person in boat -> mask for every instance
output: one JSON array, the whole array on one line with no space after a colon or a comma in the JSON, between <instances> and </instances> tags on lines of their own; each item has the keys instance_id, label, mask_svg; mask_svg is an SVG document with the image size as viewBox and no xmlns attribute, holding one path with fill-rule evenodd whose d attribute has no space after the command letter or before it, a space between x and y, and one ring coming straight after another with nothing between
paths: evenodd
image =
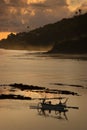
<instances>
[{"instance_id":1,"label":"person in boat","mask_svg":"<svg viewBox=\"0 0 87 130\"><path fill-rule=\"evenodd\" d=\"M47 102L44 101L47 99L43 99L42 104L51 104L51 101Z\"/></svg>"},{"instance_id":2,"label":"person in boat","mask_svg":"<svg viewBox=\"0 0 87 130\"><path fill-rule=\"evenodd\" d=\"M62 105L61 99L59 102L59 105Z\"/></svg>"},{"instance_id":3,"label":"person in boat","mask_svg":"<svg viewBox=\"0 0 87 130\"><path fill-rule=\"evenodd\" d=\"M47 102L50 104L51 104L51 101Z\"/></svg>"},{"instance_id":4,"label":"person in boat","mask_svg":"<svg viewBox=\"0 0 87 130\"><path fill-rule=\"evenodd\" d=\"M45 99L46 101L45 97L42 102L42 104L45 104Z\"/></svg>"}]
</instances>

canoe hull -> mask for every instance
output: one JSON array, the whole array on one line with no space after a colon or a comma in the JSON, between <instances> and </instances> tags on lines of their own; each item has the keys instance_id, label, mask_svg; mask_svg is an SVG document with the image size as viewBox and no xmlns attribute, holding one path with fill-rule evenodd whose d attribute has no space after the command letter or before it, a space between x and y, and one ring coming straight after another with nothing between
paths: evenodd
<instances>
[{"instance_id":1,"label":"canoe hull","mask_svg":"<svg viewBox=\"0 0 87 130\"><path fill-rule=\"evenodd\" d=\"M49 104L45 104L41 103L41 109L46 110L58 110L63 111L67 110L66 107L66 105L60 104L62 105L56 104L57 105Z\"/></svg>"}]
</instances>

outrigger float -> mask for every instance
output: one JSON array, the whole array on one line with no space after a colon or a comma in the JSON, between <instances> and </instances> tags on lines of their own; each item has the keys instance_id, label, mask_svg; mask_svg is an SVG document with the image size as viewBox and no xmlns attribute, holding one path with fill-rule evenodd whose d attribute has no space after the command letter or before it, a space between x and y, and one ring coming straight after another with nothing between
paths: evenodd
<instances>
[{"instance_id":1,"label":"outrigger float","mask_svg":"<svg viewBox=\"0 0 87 130\"><path fill-rule=\"evenodd\" d=\"M66 98L66 99L63 103L61 100L65 98L63 97L59 97L57 98L49 98L52 99L57 99L60 101L56 104L52 104L51 101L45 101L50 99L48 98L43 98L39 99L42 100L42 101L38 103L38 104L35 108L40 109L45 110L49 110L62 111L68 111L68 108L79 109L78 107L68 106L66 104L68 100L68 98ZM33 108L35 107L33 106L30 107Z\"/></svg>"}]
</instances>

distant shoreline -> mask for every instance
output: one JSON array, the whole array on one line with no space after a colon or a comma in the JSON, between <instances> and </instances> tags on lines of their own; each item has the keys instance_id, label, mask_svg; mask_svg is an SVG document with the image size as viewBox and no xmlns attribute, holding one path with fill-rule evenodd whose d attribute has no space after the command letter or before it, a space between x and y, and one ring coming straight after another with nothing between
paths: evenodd
<instances>
[{"instance_id":1,"label":"distant shoreline","mask_svg":"<svg viewBox=\"0 0 87 130\"><path fill-rule=\"evenodd\" d=\"M87 60L87 54L70 54L56 53L45 53L41 56L52 57L60 59L76 59Z\"/></svg>"},{"instance_id":2,"label":"distant shoreline","mask_svg":"<svg viewBox=\"0 0 87 130\"><path fill-rule=\"evenodd\" d=\"M63 54L65 53L51 53L44 51L30 51L29 49L29 52L30 54L35 54L39 56L37 57L41 56L39 57L51 57L57 59L74 59L83 60L87 60L87 54L73 54L69 53L71 54L67 53ZM7 51L18 51L22 52L20 51L26 52L27 51L28 54L28 50L17 50L8 49L4 49L0 48L1 53L2 52L6 50ZM31 53L31 52L32 52L33 53Z\"/></svg>"}]
</instances>

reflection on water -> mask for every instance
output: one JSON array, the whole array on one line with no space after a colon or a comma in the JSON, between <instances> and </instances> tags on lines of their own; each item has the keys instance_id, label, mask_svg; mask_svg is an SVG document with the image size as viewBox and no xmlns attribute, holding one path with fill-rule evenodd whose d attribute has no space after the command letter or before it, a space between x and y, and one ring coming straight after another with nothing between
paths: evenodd
<instances>
[{"instance_id":1,"label":"reflection on water","mask_svg":"<svg viewBox=\"0 0 87 130\"><path fill-rule=\"evenodd\" d=\"M61 109L59 110L51 109L53 110L49 109L47 109L39 108L34 106L32 107L33 106L29 107L32 109L36 109L38 113L38 115L43 117L48 118L46 117L52 118L66 120L68 120L66 113L67 111L68 113L68 109L63 109L65 110Z\"/></svg>"},{"instance_id":2,"label":"reflection on water","mask_svg":"<svg viewBox=\"0 0 87 130\"><path fill-rule=\"evenodd\" d=\"M6 99L0 100L0 129L3 130L30 130L43 130L48 129L53 130L55 127L55 130L86 130L87 128L87 115L86 117L87 110L87 106L86 102L87 96L87 61L85 57L85 60L73 58L73 59L66 57L61 58L61 56L51 56L33 53L34 54L27 52L29 51L18 51L0 50L0 84L2 85L16 83L21 84L19 83L25 84L44 87L49 88L45 91L50 90L50 93L41 92L39 91L31 91L26 90L22 91L17 88L15 89L9 88L9 86L0 86L0 94L8 94L21 95L30 97L35 98L41 98L45 97L48 98L52 98L58 96L62 96L67 97L69 98L68 105L71 106L78 106L80 110L71 109L73 108L68 108L68 111L56 111L56 112L52 110L51 111L47 110L37 109L29 109L29 106L34 103L38 104L38 100L16 100ZM74 95L74 96L70 94L71 95L62 94L58 95L54 93L51 93L51 92L57 90L61 90L64 92L72 92L79 93L80 96ZM64 122L61 122L60 119L64 119ZM65 123L67 119L70 120L66 123ZM48 118L40 118L42 117L50 117ZM55 119L59 119L60 120L55 120Z\"/></svg>"},{"instance_id":3,"label":"reflection on water","mask_svg":"<svg viewBox=\"0 0 87 130\"><path fill-rule=\"evenodd\" d=\"M64 111L55 111L55 112L50 110L46 111L48 110L39 109L41 110L38 110L38 114L39 116L43 116L47 118L48 117L57 119L62 120L68 120L68 119L66 114L68 110ZM54 113L53 114L53 112L54 112Z\"/></svg>"}]
</instances>

